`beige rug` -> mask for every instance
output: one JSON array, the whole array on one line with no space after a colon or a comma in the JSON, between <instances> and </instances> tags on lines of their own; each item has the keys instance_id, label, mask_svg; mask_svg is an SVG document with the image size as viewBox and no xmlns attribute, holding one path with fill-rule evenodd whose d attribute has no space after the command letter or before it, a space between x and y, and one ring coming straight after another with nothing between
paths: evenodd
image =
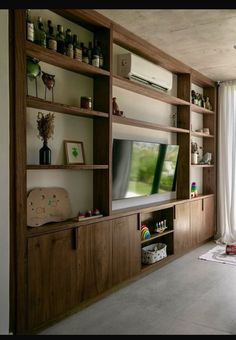
<instances>
[{"instance_id":1,"label":"beige rug","mask_svg":"<svg viewBox=\"0 0 236 340\"><path fill-rule=\"evenodd\" d=\"M226 245L217 245L217 246L210 250L206 253L198 257L202 260L218 262L226 264L236 265L236 255L228 255L225 253Z\"/></svg>"}]
</instances>

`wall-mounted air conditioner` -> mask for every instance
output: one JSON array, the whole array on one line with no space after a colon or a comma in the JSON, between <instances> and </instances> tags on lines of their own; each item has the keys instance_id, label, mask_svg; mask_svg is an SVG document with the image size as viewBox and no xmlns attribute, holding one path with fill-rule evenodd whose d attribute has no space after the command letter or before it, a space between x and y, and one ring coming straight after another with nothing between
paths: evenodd
<instances>
[{"instance_id":1,"label":"wall-mounted air conditioner","mask_svg":"<svg viewBox=\"0 0 236 340\"><path fill-rule=\"evenodd\" d=\"M118 55L118 67L117 69L118 75L136 81L144 83L165 91L171 90L172 86L172 73L167 70L132 53L122 54Z\"/></svg>"}]
</instances>

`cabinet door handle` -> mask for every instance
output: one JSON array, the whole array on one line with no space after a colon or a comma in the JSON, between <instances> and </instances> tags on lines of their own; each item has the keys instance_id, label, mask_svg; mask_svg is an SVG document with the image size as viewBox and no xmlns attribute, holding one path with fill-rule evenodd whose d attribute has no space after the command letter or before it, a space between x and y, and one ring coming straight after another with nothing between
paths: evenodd
<instances>
[{"instance_id":1,"label":"cabinet door handle","mask_svg":"<svg viewBox=\"0 0 236 340\"><path fill-rule=\"evenodd\" d=\"M76 250L78 247L78 228L76 227L77 228L73 228L72 231L72 249Z\"/></svg>"},{"instance_id":2,"label":"cabinet door handle","mask_svg":"<svg viewBox=\"0 0 236 340\"><path fill-rule=\"evenodd\" d=\"M137 215L137 230L141 230L141 217L139 212Z\"/></svg>"},{"instance_id":3,"label":"cabinet door handle","mask_svg":"<svg viewBox=\"0 0 236 340\"><path fill-rule=\"evenodd\" d=\"M204 211L204 199L202 199L202 211Z\"/></svg>"},{"instance_id":4,"label":"cabinet door handle","mask_svg":"<svg viewBox=\"0 0 236 340\"><path fill-rule=\"evenodd\" d=\"M174 204L173 209L173 218L175 221L176 217L176 206Z\"/></svg>"}]
</instances>

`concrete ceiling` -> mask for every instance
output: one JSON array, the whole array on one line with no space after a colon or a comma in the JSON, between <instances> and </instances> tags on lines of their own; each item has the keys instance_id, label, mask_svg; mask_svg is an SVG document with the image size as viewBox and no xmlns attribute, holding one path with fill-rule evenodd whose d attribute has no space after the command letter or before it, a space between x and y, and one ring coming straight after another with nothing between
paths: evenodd
<instances>
[{"instance_id":1,"label":"concrete ceiling","mask_svg":"<svg viewBox=\"0 0 236 340\"><path fill-rule=\"evenodd\" d=\"M126 9L122 10L114 9L112 10L99 10L97 11L106 16L164 51L215 81L236 79L236 50L233 45L236 45L236 9L226 10L222 10L218 9L214 10L192 10L188 9L184 10L174 10L148 9L140 10Z\"/></svg>"}]
</instances>

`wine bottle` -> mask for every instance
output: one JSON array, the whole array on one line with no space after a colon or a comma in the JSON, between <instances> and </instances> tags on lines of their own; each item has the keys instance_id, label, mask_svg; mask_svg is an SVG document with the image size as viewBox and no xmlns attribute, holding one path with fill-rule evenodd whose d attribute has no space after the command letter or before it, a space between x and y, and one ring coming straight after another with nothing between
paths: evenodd
<instances>
[{"instance_id":1,"label":"wine bottle","mask_svg":"<svg viewBox=\"0 0 236 340\"><path fill-rule=\"evenodd\" d=\"M66 55L71 58L75 57L74 56L73 44L72 39L72 34L70 29L68 29L66 30L65 43Z\"/></svg>"},{"instance_id":2,"label":"wine bottle","mask_svg":"<svg viewBox=\"0 0 236 340\"><path fill-rule=\"evenodd\" d=\"M94 46L92 53L92 65L96 67L99 67L99 51L97 43L97 39L96 41L95 39Z\"/></svg>"},{"instance_id":3,"label":"wine bottle","mask_svg":"<svg viewBox=\"0 0 236 340\"><path fill-rule=\"evenodd\" d=\"M58 31L56 36L57 44L57 52L58 52L64 55L65 53L65 37L63 32L64 32L63 26L61 25L57 25L57 31Z\"/></svg>"},{"instance_id":4,"label":"wine bottle","mask_svg":"<svg viewBox=\"0 0 236 340\"><path fill-rule=\"evenodd\" d=\"M77 35L75 33L73 36L73 44L74 54L74 58L77 60L82 61L82 50L79 44Z\"/></svg>"},{"instance_id":5,"label":"wine bottle","mask_svg":"<svg viewBox=\"0 0 236 340\"><path fill-rule=\"evenodd\" d=\"M53 32L53 30L54 30L52 25L51 20L48 20L48 26L47 43L47 47L52 50L57 51L57 43L56 38Z\"/></svg>"}]
</instances>

